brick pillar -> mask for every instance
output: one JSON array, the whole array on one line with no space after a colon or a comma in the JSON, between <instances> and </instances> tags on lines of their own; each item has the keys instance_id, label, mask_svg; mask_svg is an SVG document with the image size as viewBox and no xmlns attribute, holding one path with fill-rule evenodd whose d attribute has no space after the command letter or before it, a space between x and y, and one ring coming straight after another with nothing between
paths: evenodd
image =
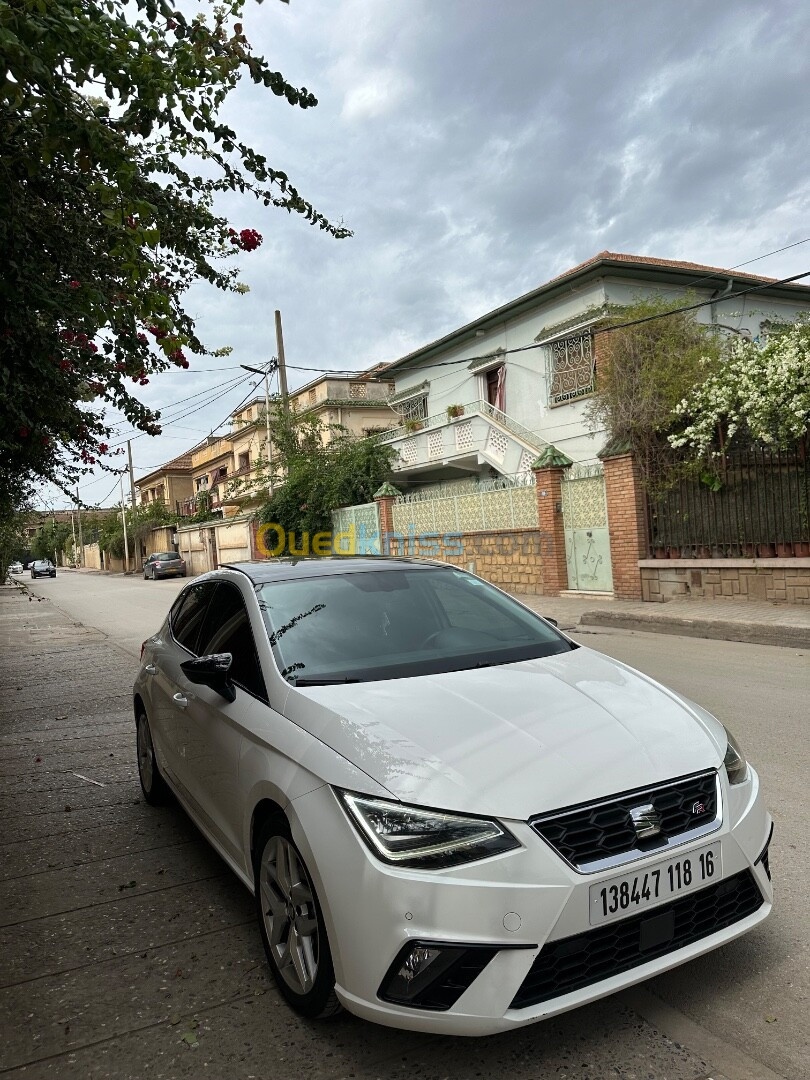
<instances>
[{"instance_id":1,"label":"brick pillar","mask_svg":"<svg viewBox=\"0 0 810 1080\"><path fill-rule=\"evenodd\" d=\"M386 554L386 538L394 532L393 521L393 507L396 497L402 494L392 484L385 482L374 495L374 501L378 504L380 525L380 554Z\"/></svg>"},{"instance_id":2,"label":"brick pillar","mask_svg":"<svg viewBox=\"0 0 810 1080\"><path fill-rule=\"evenodd\" d=\"M550 445L532 465L535 478L539 529L541 534L542 562L541 566L543 595L554 596L568 588L568 581L562 508L562 495L561 484L565 470L571 466L571 460L554 447Z\"/></svg>"},{"instance_id":3,"label":"brick pillar","mask_svg":"<svg viewBox=\"0 0 810 1080\"><path fill-rule=\"evenodd\" d=\"M608 522L614 593L617 599L642 600L641 572L637 562L647 556L648 548L646 510L646 495L642 485L637 465L626 444L608 444L599 455L604 465Z\"/></svg>"}]
</instances>

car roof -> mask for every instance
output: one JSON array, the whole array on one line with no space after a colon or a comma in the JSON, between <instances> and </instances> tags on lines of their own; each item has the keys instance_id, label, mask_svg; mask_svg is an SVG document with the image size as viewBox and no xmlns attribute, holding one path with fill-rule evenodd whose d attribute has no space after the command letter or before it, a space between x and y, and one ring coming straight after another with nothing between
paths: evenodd
<instances>
[{"instance_id":1,"label":"car roof","mask_svg":"<svg viewBox=\"0 0 810 1080\"><path fill-rule=\"evenodd\" d=\"M442 569L458 569L450 564L418 558L387 556L346 556L303 557L299 558L284 557L236 563L221 564L220 569L242 572L255 584L357 573L385 570L389 571Z\"/></svg>"}]
</instances>

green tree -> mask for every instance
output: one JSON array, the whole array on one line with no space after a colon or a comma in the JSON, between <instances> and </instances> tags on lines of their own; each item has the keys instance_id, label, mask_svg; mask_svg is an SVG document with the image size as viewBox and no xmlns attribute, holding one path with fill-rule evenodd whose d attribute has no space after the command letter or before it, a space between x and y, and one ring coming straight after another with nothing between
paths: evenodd
<instances>
[{"instance_id":1,"label":"green tree","mask_svg":"<svg viewBox=\"0 0 810 1080\"><path fill-rule=\"evenodd\" d=\"M70 525L63 523L45 522L36 532L31 542L31 552L35 559L48 559L53 562L58 562L60 555L64 552L69 538L72 542L72 531Z\"/></svg>"},{"instance_id":2,"label":"green tree","mask_svg":"<svg viewBox=\"0 0 810 1080\"><path fill-rule=\"evenodd\" d=\"M588 405L587 416L590 423L605 428L611 441L622 442L633 450L645 481L652 486L667 485L682 467L666 439L675 428L674 409L695 384L705 379L718 365L727 347L726 339L710 326L698 323L695 312L677 312L678 308L688 305L692 298L683 295L674 302L661 297L640 300L611 313L597 334L596 392ZM667 316L623 327L619 325L663 314Z\"/></svg>"},{"instance_id":3,"label":"green tree","mask_svg":"<svg viewBox=\"0 0 810 1080\"><path fill-rule=\"evenodd\" d=\"M312 414L298 414L284 410L279 402L272 404L271 427L273 434L274 455L272 478L275 489L258 513L261 522L281 525L286 535L292 534L300 540L301 534L332 530L331 512L339 507L370 502L376 490L390 476L394 450L374 437L361 438L350 434L338 425L323 426ZM259 477L259 483L265 485L269 479L266 469Z\"/></svg>"},{"instance_id":4,"label":"green tree","mask_svg":"<svg viewBox=\"0 0 810 1080\"><path fill-rule=\"evenodd\" d=\"M310 90L294 87L251 50L241 22L245 0L198 0L198 13L191 19L166 0L0 0L0 247L4 261L0 299L0 514L10 515L32 475L66 485L98 461L110 468L106 406L116 406L136 428L156 435L160 415L145 408L129 390L170 366L188 367L187 355L208 352L183 301L190 284L202 280L221 290L245 290L224 260L236 252L255 250L263 238L252 228L235 229L215 211L214 199L223 192L249 194L261 205L283 208L339 239L351 234L344 227L330 223L303 198L284 173L274 169L220 118L228 96L244 75L293 106L306 109L318 104Z\"/></svg>"},{"instance_id":5,"label":"green tree","mask_svg":"<svg viewBox=\"0 0 810 1080\"><path fill-rule=\"evenodd\" d=\"M12 512L6 516L0 515L0 573L4 572L11 562L17 560L22 561L28 555L28 547L25 540L24 529L29 517L27 509Z\"/></svg>"}]
</instances>

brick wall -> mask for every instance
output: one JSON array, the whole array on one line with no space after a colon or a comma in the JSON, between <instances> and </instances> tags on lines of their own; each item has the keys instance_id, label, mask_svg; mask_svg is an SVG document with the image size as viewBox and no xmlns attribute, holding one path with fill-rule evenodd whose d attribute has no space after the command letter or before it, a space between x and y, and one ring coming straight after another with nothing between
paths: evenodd
<instances>
[{"instance_id":1,"label":"brick wall","mask_svg":"<svg viewBox=\"0 0 810 1080\"><path fill-rule=\"evenodd\" d=\"M541 594L556 596L568 588L568 576L565 549L565 537L561 486L564 468L556 467L549 467L535 470L538 521L542 535L549 539L543 570L542 582L543 586Z\"/></svg>"},{"instance_id":2,"label":"brick wall","mask_svg":"<svg viewBox=\"0 0 810 1080\"><path fill-rule=\"evenodd\" d=\"M755 601L769 601L810 606L810 558L782 559L764 560L690 560L687 566L680 560L645 560L640 569L644 601L665 601L677 596L691 596L709 599L733 599Z\"/></svg>"},{"instance_id":3,"label":"brick wall","mask_svg":"<svg viewBox=\"0 0 810 1080\"><path fill-rule=\"evenodd\" d=\"M637 468L630 454L604 458L604 468L614 594L617 599L638 600L642 598L642 584L638 563L647 554L646 533L646 511L644 494Z\"/></svg>"},{"instance_id":4,"label":"brick wall","mask_svg":"<svg viewBox=\"0 0 810 1080\"><path fill-rule=\"evenodd\" d=\"M543 595L543 559L549 554L550 538L539 530L515 529L486 533L478 532L460 534L462 554L449 554L445 551L435 552L436 540L426 540L420 544L419 537L415 538L412 551L408 550L408 541L391 541L391 554L413 554L441 560L471 571L488 581L512 592L539 595Z\"/></svg>"}]
</instances>

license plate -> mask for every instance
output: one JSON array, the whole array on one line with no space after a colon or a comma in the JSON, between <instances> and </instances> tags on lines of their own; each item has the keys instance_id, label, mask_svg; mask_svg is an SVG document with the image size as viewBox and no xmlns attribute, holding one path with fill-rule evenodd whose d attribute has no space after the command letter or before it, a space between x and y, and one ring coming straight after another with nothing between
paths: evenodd
<instances>
[{"instance_id":1,"label":"license plate","mask_svg":"<svg viewBox=\"0 0 810 1080\"><path fill-rule=\"evenodd\" d=\"M590 923L593 925L627 917L636 911L656 905L666 900L706 886L722 878L721 843L715 843L669 860L651 865L628 874L595 884L590 887Z\"/></svg>"}]
</instances>

